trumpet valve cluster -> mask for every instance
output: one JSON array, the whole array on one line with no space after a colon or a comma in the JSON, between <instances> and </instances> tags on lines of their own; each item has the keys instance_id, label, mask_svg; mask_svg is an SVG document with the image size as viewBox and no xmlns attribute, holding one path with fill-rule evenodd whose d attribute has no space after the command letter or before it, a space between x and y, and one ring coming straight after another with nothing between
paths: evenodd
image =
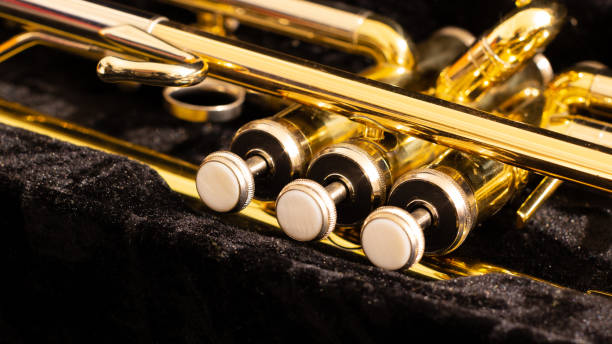
<instances>
[{"instance_id":1,"label":"trumpet valve cluster","mask_svg":"<svg viewBox=\"0 0 612 344\"><path fill-rule=\"evenodd\" d=\"M424 255L444 255L458 248L478 223L497 212L522 190L529 175L526 169L549 175L518 213L523 223L562 182L551 177L562 177L612 192L612 131L608 122L612 115L612 77L597 64L588 63L553 78L552 66L540 52L556 37L565 18L565 7L553 2L516 2L520 6L478 39L460 28L444 28L416 45L397 23L367 11L335 8L308 1L238 0L165 0L196 11L206 32L196 31L165 18L82 0L18 0L0 3L0 16L21 23L27 31L0 46L0 62L35 44L49 45L99 59L97 72L102 81L139 83L166 87L163 93L170 114L191 122L229 122L240 115L248 87L263 99L276 99L286 107L275 115L248 122L235 133L228 151L217 151L205 157L194 176L197 193L206 206L217 213L238 212L248 207L253 199L274 202L279 227L292 239L303 241L325 239L338 227L357 233L364 252L374 265L387 269L404 269L418 263ZM369 57L375 63L355 76L305 61L278 56L220 36L229 35L238 22ZM405 93L396 86L422 94Z\"/></svg>"}]
</instances>

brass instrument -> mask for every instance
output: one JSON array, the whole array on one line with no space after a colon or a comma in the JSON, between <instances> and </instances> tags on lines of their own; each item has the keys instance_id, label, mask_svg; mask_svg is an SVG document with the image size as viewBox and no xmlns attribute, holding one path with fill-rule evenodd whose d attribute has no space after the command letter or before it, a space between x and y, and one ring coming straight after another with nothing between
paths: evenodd
<instances>
[{"instance_id":1,"label":"brass instrument","mask_svg":"<svg viewBox=\"0 0 612 344\"><path fill-rule=\"evenodd\" d=\"M233 17L243 22L372 57L376 64L358 76L270 51L173 22L163 17L81 0L16 0L0 2L0 17L22 24L27 32L0 45L0 62L35 44L44 44L100 59L97 71L102 80L110 82L135 82L153 85L177 87L197 85L209 77L294 102L274 118L308 140L319 137L317 132L335 127L329 117L344 127L313 145L296 166L303 168L310 158L330 144L344 140L362 130L364 135L377 140L353 140L358 145L369 146L375 141L381 160L398 160L387 172L393 179L414 166L401 164L415 153L388 159L398 141L423 139L423 146L439 145L427 161L442 162L453 154L464 156L470 162L483 161L515 171L519 168L612 192L612 148L590 143L590 137L562 134L457 104L461 103L499 113L506 104L506 89L491 87L507 80L555 36L564 17L564 10L558 5L535 3L524 6L509 16L515 26L492 30L475 43L462 58L442 73L434 89L419 94L383 83L405 86L422 74L407 72L420 66L413 55L412 44L395 25L367 14L341 13L314 4L302 3L315 11L300 19L307 12L283 13L281 7L269 7L277 2L236 0L229 1L167 0L193 9L200 5L217 14L215 24L224 24L223 17ZM197 166L2 101L0 105L0 121L67 141L126 156L151 166L167 181L171 188L193 200L199 200L196 186ZM412 265L407 272L429 279L443 279L488 273L519 274L500 267L452 258L425 257L422 262ZM239 182L242 192L216 211L243 210L237 215L223 215L230 219L243 217L278 228L270 203L251 201L254 181L244 179ZM247 164L240 167L244 175L258 175L268 168L278 166L260 150L246 149L239 158ZM358 245L332 233L323 243L364 255ZM330 27L322 25L319 19L336 15L343 17ZM426 226L428 213L421 211L415 215L418 226ZM535 95L527 92L515 95L511 102ZM349 195L336 187L329 190L332 195ZM490 187L486 175L480 175L483 189ZM320 122L309 121L312 117L323 118ZM193 120L194 116L188 113L183 118Z\"/></svg>"},{"instance_id":2,"label":"brass instrument","mask_svg":"<svg viewBox=\"0 0 612 344\"><path fill-rule=\"evenodd\" d=\"M366 55L374 60L376 64L361 73L369 78L390 84L403 86L411 77L410 71L415 68L415 45L398 24L391 20L361 9L344 6L337 8L307 1L262 1L240 0L221 1L215 0L163 0L166 2L191 9L202 15L213 14L219 18L235 18L242 24L256 27L320 44L324 44L350 53ZM203 19L204 26L210 21Z\"/></svg>"},{"instance_id":3,"label":"brass instrument","mask_svg":"<svg viewBox=\"0 0 612 344\"><path fill-rule=\"evenodd\" d=\"M587 145L582 141L563 135L502 119L490 114L445 102L430 96L415 94L321 66L272 53L246 44L215 36L169 21L162 17L131 11L120 10L95 3L77 0L27 0L0 3L0 16L23 24L30 31L51 35L55 40L66 44L66 48L104 55L98 66L98 74L105 82L132 81L157 85L186 85L198 83L205 74L268 94L275 95L300 103L354 117L365 117L388 129L428 140L469 153L485 156L516 166L558 178L571 180L612 192L611 151L605 147ZM563 15L557 7L540 6L536 3L524 6L519 22L526 25L521 31L527 36L504 36L509 32L497 31L491 33L498 36L487 43L534 37L538 39L553 36ZM4 54L13 54L25 46L14 40L3 45ZM32 39L29 44L38 43Z\"/></svg>"},{"instance_id":4,"label":"brass instrument","mask_svg":"<svg viewBox=\"0 0 612 344\"><path fill-rule=\"evenodd\" d=\"M249 204L254 195L259 199L272 199L280 189L284 185L302 174L306 164L319 150L328 145L348 138L355 135L361 131L361 125L337 114L306 108L299 105L292 105L272 117L252 121L241 127L235 134L230 150L212 153L205 158L198 171L196 182L200 197L207 206L218 212L229 212L242 210Z\"/></svg>"},{"instance_id":5,"label":"brass instrument","mask_svg":"<svg viewBox=\"0 0 612 344\"><path fill-rule=\"evenodd\" d=\"M225 36L229 35L225 19L238 19L240 24L254 26L304 40L323 44L355 54L363 54L375 60L375 65L362 72L362 76L394 85L405 85L418 74L412 72L415 66L415 48L410 38L403 33L401 27L390 19L374 15L370 12L349 8L335 8L305 1L266 1L262 2L242 1L235 1L228 5L228 3L212 1L176 1L170 0L166 2L194 10L198 15L198 21L195 25L207 32ZM201 121L205 118L209 119L207 108L196 105L179 103L174 96L184 91L176 87L164 90L164 96L170 105L172 113L177 117L193 121ZM301 167L294 166L296 171L291 170L291 174L298 173ZM466 35L454 29L453 35ZM235 159L231 157L225 157L220 153L221 159ZM253 178L247 176L245 180L249 181ZM194 90L200 88L193 85Z\"/></svg>"},{"instance_id":6,"label":"brass instrument","mask_svg":"<svg viewBox=\"0 0 612 344\"><path fill-rule=\"evenodd\" d=\"M281 228L285 233L296 240L307 241L325 238L335 229L336 224L344 226L354 226L360 223L368 213L385 202L389 187L396 178L404 172L430 162L442 151L442 147L423 140L404 135L398 137L391 135L384 135L380 138L371 138L365 137L357 138L329 146L322 151L311 162L305 179L299 179L286 185L280 193L276 201L277 218Z\"/></svg>"},{"instance_id":7,"label":"brass instrument","mask_svg":"<svg viewBox=\"0 0 612 344\"><path fill-rule=\"evenodd\" d=\"M290 106L273 117L249 122L238 130L232 141L230 152L216 152L205 158L201 165L196 181L202 199L207 206L216 211L224 212L242 210L255 195L258 199L269 200L274 199L283 186L292 180L304 176L308 162L325 147L331 144L343 141L362 132L369 136L378 135L383 131L370 121L365 121L363 130L359 123L365 120L351 121L343 116L320 110ZM447 27L435 33L417 48L421 61L418 70L407 70L403 73L404 87L415 88L421 87L432 74L436 75L461 52L469 46L469 41L473 40L470 34L457 28ZM374 79L381 77L380 73L371 73L367 70L362 74ZM437 53L446 46L444 54Z\"/></svg>"},{"instance_id":8,"label":"brass instrument","mask_svg":"<svg viewBox=\"0 0 612 344\"><path fill-rule=\"evenodd\" d=\"M425 255L443 255L455 250L466 238L471 229L479 222L496 212L512 198L527 181L527 172L481 156L470 155L452 149L446 151L428 166L422 165L399 177L391 189L386 207L381 207L370 214L363 223L360 235L362 245L366 255L374 265L388 269L399 269L409 267L418 262ZM472 47L466 54L440 74L435 90L437 96L476 107L490 106L484 99L491 98L487 91L497 83L501 83L521 67L523 63L507 64L500 68L496 76L481 72L504 60L496 55L480 58L479 64L466 64L466 60L473 58L473 51L482 51L483 39ZM537 125L541 122L541 102L537 102L549 76L548 64L541 61L546 59L540 55L532 64L537 68L535 73L525 68L510 84L519 90L506 86L507 100L497 107L516 120ZM503 52L513 49L520 49L527 57L533 48L528 40L522 47L512 46L506 47L500 42L498 49ZM512 19L506 19L490 32L507 27ZM468 69L462 74L454 71Z\"/></svg>"},{"instance_id":9,"label":"brass instrument","mask_svg":"<svg viewBox=\"0 0 612 344\"><path fill-rule=\"evenodd\" d=\"M483 219L495 213L517 194L527 181L527 172L492 160L467 155L461 152L449 150L427 168L410 171L396 182L390 194L387 207L381 208L372 213L364 223L361 235L365 253L376 265L391 269L397 269L414 264L423 254L436 255L446 254L457 248L465 239L470 230ZM541 96L539 92L532 94L533 99L546 98L542 109L535 107L535 111L542 119L543 125L608 147L612 146L609 124L581 116L571 115L570 108L582 105L582 110L588 110L592 104L594 110L601 112L608 105L606 100L612 94L610 90L600 85L605 85L608 80L604 75L590 73L582 67L559 75ZM546 177L519 209L519 226L523 224L560 184L558 180ZM519 117L537 119L536 115L527 114ZM398 245L398 237L404 238L403 245Z\"/></svg>"},{"instance_id":10,"label":"brass instrument","mask_svg":"<svg viewBox=\"0 0 612 344\"><path fill-rule=\"evenodd\" d=\"M545 94L546 102L543 112L543 121L542 126L554 131L566 134L607 147L612 147L612 138L610 134L612 130L607 122L579 115L580 111L590 111L601 116L608 117L612 114L612 76L608 75L605 66L580 65L575 68L559 75L550 85ZM559 179L545 177L517 211L517 225L520 227L524 226L531 216L537 211L562 183Z\"/></svg>"},{"instance_id":11,"label":"brass instrument","mask_svg":"<svg viewBox=\"0 0 612 344\"><path fill-rule=\"evenodd\" d=\"M411 137L402 137L391 143L385 142L385 137L375 137L368 140L359 139L331 146L322 151L310 164L307 175L310 180L297 180L285 186L278 197L276 205L277 215L281 228L292 238L303 241L325 238L335 227L336 223L346 226L359 224L375 208L383 204L387 197L387 191L394 181L403 173L426 165L442 152L443 148ZM504 57L490 51L486 54L487 41L493 34L486 34L453 64L443 70L431 92L440 97L445 97L460 103L467 98L475 98L469 105L476 106L476 99L483 98L494 86L501 86L549 41L538 39L525 39L510 46L500 41L496 47L499 52L505 52L511 48L521 51L523 60L498 66ZM520 10L504 19L490 32L518 30L517 35L522 28L512 25L516 18L521 16L525 10ZM520 80L531 78L541 88L549 70L540 71L536 62L531 62L536 66L535 73L532 68L521 72L529 77L517 76ZM476 173L478 178L492 172L487 169ZM462 218L469 221L472 214L464 213ZM496 75L485 72L495 66ZM536 61L546 60L542 55ZM517 82L518 87L523 87L523 83ZM448 220L453 221L453 217L449 215Z\"/></svg>"},{"instance_id":12,"label":"brass instrument","mask_svg":"<svg viewBox=\"0 0 612 344\"><path fill-rule=\"evenodd\" d=\"M194 208L198 209L201 205L194 181L198 166L176 158L104 134L72 123L42 114L17 104L0 100L0 123L24 129L77 145L84 146L129 158L147 165L156 171L168 184L172 190L184 196ZM415 264L407 273L426 280L445 280L465 276L476 276L491 273L502 273L529 278L562 288L561 286L491 264L475 261L456 259L444 259L433 257L427 257L419 264ZM278 230L278 225L275 218L269 212L264 202L254 201L238 214L224 214L225 219L239 223L242 218L262 224L264 228ZM324 244L363 256L363 251L344 247L342 239L332 234L331 238L320 241ZM590 292L599 292L595 290Z\"/></svg>"}]
</instances>

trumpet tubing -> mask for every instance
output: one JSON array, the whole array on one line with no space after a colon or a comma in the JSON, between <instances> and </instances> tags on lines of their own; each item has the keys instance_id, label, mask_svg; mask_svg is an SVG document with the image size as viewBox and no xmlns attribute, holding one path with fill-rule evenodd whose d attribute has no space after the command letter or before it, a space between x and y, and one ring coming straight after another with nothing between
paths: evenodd
<instances>
[{"instance_id":1,"label":"trumpet tubing","mask_svg":"<svg viewBox=\"0 0 612 344\"><path fill-rule=\"evenodd\" d=\"M20 105L8 102L0 99L0 123L23 129L40 134L49 136L64 142L86 147L125 157L146 165L157 171L162 178L166 181L171 189L185 197L196 210L201 211L198 194L193 180L198 169L197 165L155 151L129 142L124 141L82 126L46 115ZM420 264L415 264L410 270L411 275L427 280L446 280L464 276L477 276L490 273L501 273L524 277L546 283L559 288L565 288L559 285L484 262L471 260L430 258L426 257ZM270 213L265 203L255 201L237 214L224 215L227 220L242 223L244 219L262 224L267 228L278 229L278 224ZM359 255L363 255L363 251L349 247L350 243L343 242L342 238L334 237L333 240L327 239L320 241L324 244ZM591 292L600 292L595 289Z\"/></svg>"},{"instance_id":2,"label":"trumpet tubing","mask_svg":"<svg viewBox=\"0 0 612 344\"><path fill-rule=\"evenodd\" d=\"M363 54L375 60L375 65L363 73L375 80L391 84L403 84L410 74L405 72L412 70L415 64L414 47L412 42L397 23L362 9L348 7L336 8L302 0L291 0L287 1L271 0L254 1L250 0L211 1L189 0L165 0L166 2L199 11L211 12L221 16L238 19L240 23L292 36L304 40L327 45L352 53Z\"/></svg>"},{"instance_id":3,"label":"trumpet tubing","mask_svg":"<svg viewBox=\"0 0 612 344\"><path fill-rule=\"evenodd\" d=\"M273 53L242 43L200 32L190 27L171 22L162 17L111 8L101 4L78 0L24 0L0 3L1 16L25 24L29 30L39 30L124 53L130 53L142 58L153 56L156 61L171 61L175 67L157 62L131 62L112 56L102 59L98 69L101 79L136 81L155 84L175 82L179 84L196 80L203 73L198 61L186 53L180 53L173 49L188 50L206 62L208 74L219 79L235 83L263 93L279 96L303 104L339 113L351 117L366 117L393 131L415 136L466 152L484 156L526 169L606 190L612 191L612 151L604 147L593 147L573 138L496 117L487 113L441 101L433 97L411 93L321 66ZM136 44L133 36L146 37L148 44ZM169 76L159 80L160 70L172 70ZM552 22L535 21L545 28ZM531 11L538 17L538 7L534 6ZM108 30L128 26L130 30ZM145 51L135 50L135 46Z\"/></svg>"},{"instance_id":4,"label":"trumpet tubing","mask_svg":"<svg viewBox=\"0 0 612 344\"><path fill-rule=\"evenodd\" d=\"M231 152L216 152L205 158L200 168L202 174L198 174L197 182L201 197L208 206L217 211L223 212L241 210L254 196L259 199L268 200L274 199L283 187L292 180L304 176L309 161L325 147L343 141L360 134L372 139L382 139L385 135L385 130L366 118L353 118L353 121L343 116L320 110L296 106L290 106L272 118L252 121L239 129L232 141ZM417 47L421 64L414 70L407 70L404 74L407 81L403 86L415 89L425 89L432 84L428 81L463 51L473 39L470 34L458 28L449 27L438 31ZM384 200L385 188L374 192L379 202ZM219 207L217 203L230 196L229 206ZM396 169L401 165L389 154L391 159L389 163ZM215 178L216 172L220 167L224 171L221 175L227 178ZM383 75L371 74L370 79L385 78ZM371 202L372 197L368 196L357 203ZM443 54L438 53L444 47L446 48ZM369 70L362 73L367 76ZM396 138L387 134L387 138ZM412 150L425 151L418 148ZM228 188L234 192L227 192ZM399 138L394 141L406 139Z\"/></svg>"},{"instance_id":5,"label":"trumpet tubing","mask_svg":"<svg viewBox=\"0 0 612 344\"><path fill-rule=\"evenodd\" d=\"M518 274L492 265L435 257L455 251L477 224L498 211L523 189L531 172L547 176L519 211L519 223L524 223L565 179L612 193L612 131L608 122L612 106L612 79L606 73L582 66L553 77L551 64L540 52L554 39L566 17L564 6L551 2L517 2L518 8L478 39L455 27L435 32L428 40L415 45L395 22L361 9L334 8L302 0L162 0L196 11L206 31L171 21L165 17L90 0L0 0L0 17L22 24L27 31L0 45L0 62L38 43L99 59L97 74L104 82L137 83L167 87L164 93L169 112L187 121L228 121L237 117L248 90L284 106L276 115L249 121L236 131L228 151L210 153L199 166L1 101L0 122L134 159L155 169L175 191L217 213L238 213L225 215L229 219L245 218L282 230L297 241L315 240L365 256L375 265L383 268L408 270L428 280L495 272ZM356 75L265 49L227 37L228 18L244 24L372 58L374 64ZM192 104L179 98L197 90L232 96L225 104Z\"/></svg>"},{"instance_id":6,"label":"trumpet tubing","mask_svg":"<svg viewBox=\"0 0 612 344\"><path fill-rule=\"evenodd\" d=\"M305 241L315 240L327 237L336 227L345 228L358 225L364 218L366 214L385 202L389 188L395 179L402 173L430 162L443 150L441 146L406 135L388 132L374 123L362 117L354 120L365 121L365 129L361 137L351 139L325 148L310 162L306 178L297 180L286 185L281 191L276 200L276 213L281 229L289 236L296 240ZM410 84L404 85L411 88L425 90L432 86L433 79L427 79L433 74L437 75L444 67L462 53L474 39L471 34L449 26L435 33L418 47L420 60L415 72L406 72L412 76ZM448 47L443 55L437 53L444 47ZM350 240L350 232L340 234Z\"/></svg>"}]
</instances>

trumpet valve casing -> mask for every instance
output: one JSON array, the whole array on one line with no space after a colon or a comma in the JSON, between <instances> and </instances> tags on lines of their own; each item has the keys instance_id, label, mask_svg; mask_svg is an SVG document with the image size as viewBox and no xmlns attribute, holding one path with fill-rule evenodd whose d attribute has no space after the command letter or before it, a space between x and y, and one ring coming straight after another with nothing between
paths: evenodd
<instances>
[{"instance_id":1,"label":"trumpet valve casing","mask_svg":"<svg viewBox=\"0 0 612 344\"><path fill-rule=\"evenodd\" d=\"M355 135L361 131L361 125L342 116L297 105L291 105L272 117L251 121L240 128L235 134L230 147L231 152L216 152L206 157L200 167L197 181L198 189L209 194L200 194L202 199L211 209L223 212L240 210L247 206L253 197L263 200L274 199L282 187L294 179L304 175L308 163L313 155L325 146ZM231 202L229 200L238 200L235 207L223 206L217 203Z\"/></svg>"},{"instance_id":2,"label":"trumpet valve casing","mask_svg":"<svg viewBox=\"0 0 612 344\"><path fill-rule=\"evenodd\" d=\"M365 133L376 134L375 138L371 137L360 137L330 146L322 150L311 162L306 175L309 180L297 180L284 187L277 199L277 216L282 229L290 236L298 240L307 237L311 240L324 237L334 230L333 226L306 226L306 220L301 222L292 220L290 214L304 213L308 212L315 220L309 221L318 224L330 224L325 219L333 214L336 224L345 227L354 226L362 222L368 213L385 203L388 189L396 177L410 169L427 164L435 158L442 148L428 142L407 136L395 135L374 130L365 130ZM311 212L307 209L317 209ZM304 234L309 229L309 235Z\"/></svg>"},{"instance_id":3,"label":"trumpet valve casing","mask_svg":"<svg viewBox=\"0 0 612 344\"><path fill-rule=\"evenodd\" d=\"M382 204L386 198L387 189L391 182L391 171L390 167L385 159L384 154L376 144L364 139L354 139L347 142L341 143L325 148L310 164L307 173L307 178L322 185L328 185L338 181L348 190L344 198L338 199L334 210L337 214L337 223L347 225L358 223L371 211Z\"/></svg>"},{"instance_id":4,"label":"trumpet valve casing","mask_svg":"<svg viewBox=\"0 0 612 344\"><path fill-rule=\"evenodd\" d=\"M410 231L424 231L427 253L438 253L447 252L460 245L474 225L477 217L477 207L473 191L458 171L451 169L429 169L425 168L412 171L401 177L392 188L387 204L404 210L407 216L412 211L418 209L426 209L432 216L432 220L428 228L409 226ZM381 211L379 216L385 216L385 211ZM364 230L372 230L365 226L364 226Z\"/></svg>"},{"instance_id":5,"label":"trumpet valve casing","mask_svg":"<svg viewBox=\"0 0 612 344\"><path fill-rule=\"evenodd\" d=\"M432 224L425 230L426 254L437 255L449 253L462 244L468 234L479 221L495 213L510 200L527 180L527 172L493 160L449 150L428 167L409 172L398 179L390 191L388 205L400 207L409 211L419 208L427 209L433 216Z\"/></svg>"},{"instance_id":6,"label":"trumpet valve casing","mask_svg":"<svg viewBox=\"0 0 612 344\"><path fill-rule=\"evenodd\" d=\"M245 160L252 156L259 156L268 162L268 170L255 178L256 185L255 196L259 199L274 199L283 186L291 181L304 175L308 164L313 155L328 145L348 138L357 134L361 131L361 125L351 121L342 116L318 110L297 106L291 106L273 117L252 121L240 128L236 133L232 141L230 150L240 156Z\"/></svg>"}]
</instances>

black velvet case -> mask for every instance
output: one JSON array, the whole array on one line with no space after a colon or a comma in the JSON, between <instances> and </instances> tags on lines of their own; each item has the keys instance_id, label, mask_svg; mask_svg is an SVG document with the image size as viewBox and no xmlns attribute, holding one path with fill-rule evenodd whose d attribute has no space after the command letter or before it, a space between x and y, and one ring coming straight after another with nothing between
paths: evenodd
<instances>
[{"instance_id":1,"label":"black velvet case","mask_svg":"<svg viewBox=\"0 0 612 344\"><path fill-rule=\"evenodd\" d=\"M612 198L607 194L566 183L522 231L513 227L513 203L474 230L455 255L473 257L576 289L561 289L528 279L499 274L432 282L372 267L366 260L316 244L295 243L279 233L258 231L253 224L234 225L215 215L193 211L153 170L127 159L68 144L0 124L0 342L370 342L428 340L487 342L612 342L612 299L575 291L593 289L612 291ZM99 81L95 74L96 62L46 48L34 48L0 64L0 97L195 163L211 152L227 148L234 130L250 119L272 115L263 108L250 103L241 119L225 125L185 123L165 113L159 88L143 87L130 93ZM488 2L362 0L350 3L396 19L417 42L441 26L457 25L479 35L513 7L512 1ZM546 52L557 72L584 59L612 63L609 45L612 5L609 1L567 1L569 22ZM238 36L257 44L353 71L361 69L369 61L273 35L241 28ZM186 22L194 20L190 13L148 1L123 1ZM18 31L17 27L2 28L2 39Z\"/></svg>"}]
</instances>

